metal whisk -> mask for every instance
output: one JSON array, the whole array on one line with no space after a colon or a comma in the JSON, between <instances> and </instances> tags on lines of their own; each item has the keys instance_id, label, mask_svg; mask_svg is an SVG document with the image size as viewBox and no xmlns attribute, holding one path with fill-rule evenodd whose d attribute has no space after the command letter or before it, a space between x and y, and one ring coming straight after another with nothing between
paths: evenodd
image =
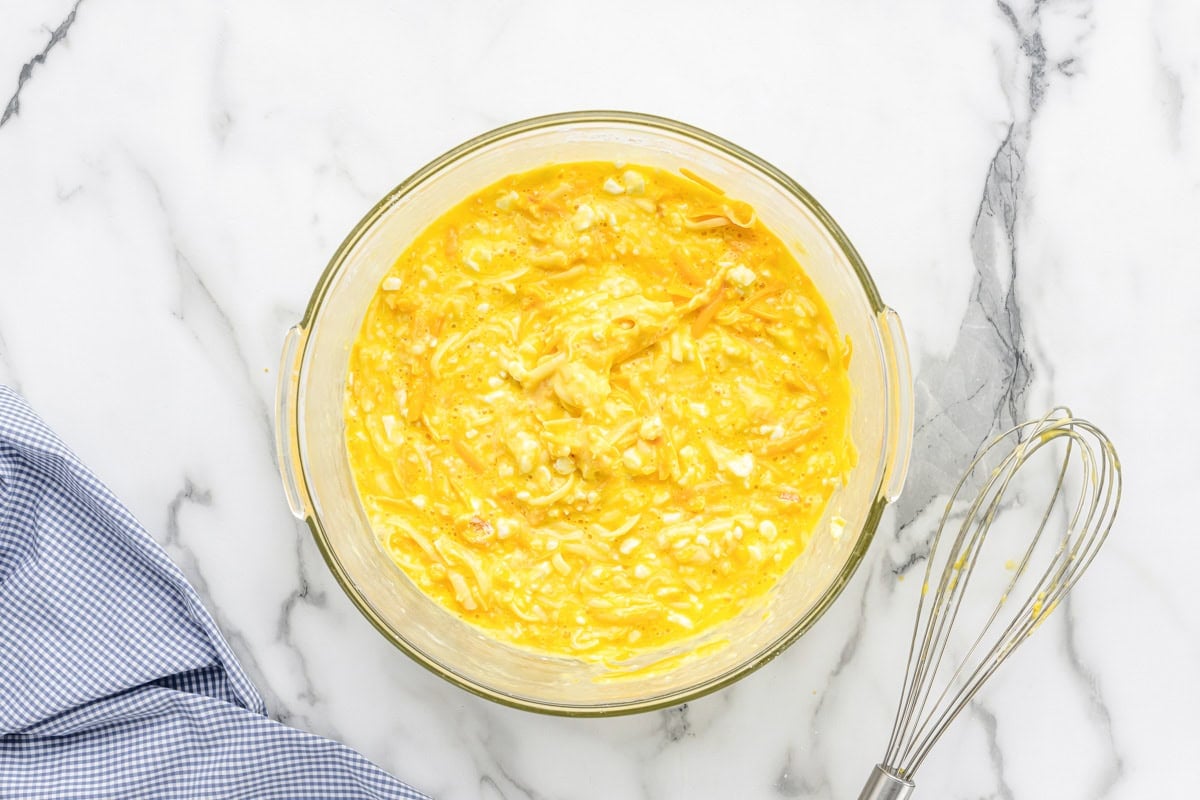
<instances>
[{"instance_id":1,"label":"metal whisk","mask_svg":"<svg viewBox=\"0 0 1200 800\"><path fill-rule=\"evenodd\" d=\"M1091 563L1113 524L1121 494L1121 468L1112 444L1100 430L1060 406L1040 419L1020 424L990 442L971 463L952 494L931 545L896 719L884 759L875 766L858 800L907 800L914 789L913 776L936 742L1000 664L1041 625ZM1042 448L1052 445L1061 450L1056 479L1039 523L1020 533L1023 553L1003 565L1012 573L977 635L963 639L951 636L984 543L1006 500L1014 477ZM947 529L953 512L963 509L958 497L1002 453L998 465L992 469L952 535ZM1024 587L1035 582L1022 604L1014 608L1018 582ZM963 655L947 644L969 642ZM939 577L934 574L935 563L942 564ZM1007 609L1014 612L1009 618L1001 614Z\"/></svg>"}]
</instances>

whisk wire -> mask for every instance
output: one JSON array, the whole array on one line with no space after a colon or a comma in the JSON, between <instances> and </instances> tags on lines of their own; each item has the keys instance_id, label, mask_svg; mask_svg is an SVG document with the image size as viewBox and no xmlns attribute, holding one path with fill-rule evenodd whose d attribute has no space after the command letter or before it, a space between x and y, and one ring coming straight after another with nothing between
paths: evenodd
<instances>
[{"instance_id":1,"label":"whisk wire","mask_svg":"<svg viewBox=\"0 0 1200 800\"><path fill-rule=\"evenodd\" d=\"M983 517L979 516L987 494L981 492L972 504L960 526L940 580L927 629L934 648L932 655L923 652L922 657L927 657L927 666L920 671L918 695L921 699L914 723L916 728L909 738L909 746L899 755L900 773L908 775L913 768L907 765L913 750L929 738L938 718L932 713L926 713L926 708L939 709L982 640L983 635L999 611L999 605L975 640L940 694L930 703L934 682L924 676L936 676L944 660L949 640L947 633L956 624L967 584L974 570L982 542L982 534L994 514L997 503L994 496L988 504ZM932 557L927 564L925 587L932 571L933 563ZM1003 465L993 472L993 477L1003 473ZM946 509L952 509L955 494Z\"/></svg>"},{"instance_id":2,"label":"whisk wire","mask_svg":"<svg viewBox=\"0 0 1200 800\"><path fill-rule=\"evenodd\" d=\"M920 651L914 645L919 634L936 552L957 498L966 482L991 446L978 455L959 480L944 511L930 547L920 597L904 684L905 688L885 763L890 764L903 763L906 759L898 749L902 741L914 742L922 738L922 720L926 720L925 711L933 681L926 679L929 674L937 674L948 638L942 634L954 622L962 595L956 591L961 586L950 567L964 560L978 546L978 527L974 527L975 535L969 538L964 551L964 541L986 497L984 491L977 495L958 530L947 564L933 598ZM1000 466L992 474L999 474Z\"/></svg>"}]
</instances>

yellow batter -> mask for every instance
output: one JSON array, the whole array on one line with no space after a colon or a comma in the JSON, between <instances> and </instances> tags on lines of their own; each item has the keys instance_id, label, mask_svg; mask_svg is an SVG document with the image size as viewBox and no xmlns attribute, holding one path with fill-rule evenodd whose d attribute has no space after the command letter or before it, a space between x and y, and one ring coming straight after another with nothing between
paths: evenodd
<instances>
[{"instance_id":1,"label":"yellow batter","mask_svg":"<svg viewBox=\"0 0 1200 800\"><path fill-rule=\"evenodd\" d=\"M616 661L699 633L738 613L775 583L805 546L831 493L856 459L849 437L849 341L840 336L824 302L789 252L746 206L697 176L611 163L570 163L510 176L467 199L427 228L393 265L372 301L351 354L345 408L347 448L361 501L379 539L405 573L427 594L457 616L516 646L591 660Z\"/></svg>"}]
</instances>

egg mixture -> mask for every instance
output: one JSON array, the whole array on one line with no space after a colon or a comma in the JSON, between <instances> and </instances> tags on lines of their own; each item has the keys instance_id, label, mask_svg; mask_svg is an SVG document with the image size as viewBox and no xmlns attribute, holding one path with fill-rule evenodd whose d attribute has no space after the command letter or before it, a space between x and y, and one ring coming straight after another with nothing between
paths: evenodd
<instances>
[{"instance_id":1,"label":"egg mixture","mask_svg":"<svg viewBox=\"0 0 1200 800\"><path fill-rule=\"evenodd\" d=\"M857 458L850 439L849 339L840 336L827 307L796 259L750 208L694 173L611 163L565 163L513 175L471 196L425 229L384 276L351 351L344 413L349 460L363 507L380 542L408 578L448 611L500 640L524 649L611 663L693 637L744 611L782 576L811 539L829 498Z\"/></svg>"}]
</instances>

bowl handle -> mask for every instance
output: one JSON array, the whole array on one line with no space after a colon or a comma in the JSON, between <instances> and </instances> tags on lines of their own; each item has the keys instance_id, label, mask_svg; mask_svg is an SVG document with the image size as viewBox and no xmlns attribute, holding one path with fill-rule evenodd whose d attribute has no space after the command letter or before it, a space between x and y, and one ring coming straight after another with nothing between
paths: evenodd
<instances>
[{"instance_id":1,"label":"bowl handle","mask_svg":"<svg viewBox=\"0 0 1200 800\"><path fill-rule=\"evenodd\" d=\"M880 328L886 361L888 402L888 451L890 455L883 482L884 496L889 503L899 498L908 472L914 431L914 420L913 381L906 337L899 315L892 308L885 308L880 315Z\"/></svg>"},{"instance_id":2,"label":"bowl handle","mask_svg":"<svg viewBox=\"0 0 1200 800\"><path fill-rule=\"evenodd\" d=\"M305 520L307 513L302 487L304 483L300 468L297 407L300 360L307 331L298 324L287 331L277 379L275 406L275 438L277 462L289 508L296 519Z\"/></svg>"}]
</instances>

